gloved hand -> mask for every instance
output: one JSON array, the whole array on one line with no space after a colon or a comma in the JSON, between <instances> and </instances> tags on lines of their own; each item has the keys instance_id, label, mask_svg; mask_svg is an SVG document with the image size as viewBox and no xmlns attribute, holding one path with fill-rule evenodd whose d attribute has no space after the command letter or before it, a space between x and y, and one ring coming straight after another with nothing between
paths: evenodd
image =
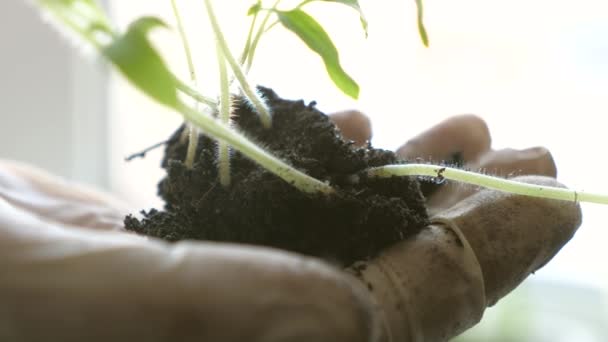
<instances>
[{"instance_id":1,"label":"gloved hand","mask_svg":"<svg viewBox=\"0 0 608 342\"><path fill-rule=\"evenodd\" d=\"M138 236L122 231L122 218L129 211L125 205L107 195L61 180L22 164L2 160L0 169L0 340L7 341L313 341L441 341L457 334L477 322L486 306L494 303L547 261L568 241L580 223L580 209L576 204L523 197L456 186L443 187L428 200L437 209L431 225L414 237L390 247L374 260L355 264L344 272L316 259L267 248L240 245L186 241L173 244ZM490 151L489 136L483 122L471 115L446 121L408 143L399 152L405 157L442 158L459 147L467 164L490 169L497 164L503 170L554 176L555 168L548 152ZM554 185L559 184L550 177L521 177L524 181ZM364 119L364 127L356 127L355 132L371 131ZM480 124L479 128L460 129L466 123Z\"/></svg>"},{"instance_id":2,"label":"gloved hand","mask_svg":"<svg viewBox=\"0 0 608 342\"><path fill-rule=\"evenodd\" d=\"M383 332L387 341L445 341L459 334L479 321L486 307L493 305L517 286L529 275L547 263L573 235L581 222L580 206L575 203L547 200L479 189L475 187L456 183L447 183L426 200L432 223L415 237L392 246L372 261L355 264L350 272L367 285L376 303L376 316L381 318ZM450 118L407 142L396 152L404 159L420 159L437 163L448 160L458 151L466 169L485 171L524 182L553 186L563 186L555 180L556 167L549 151L539 147L519 151L514 149L492 150L489 131L484 121L474 115L463 115Z\"/></svg>"}]
</instances>

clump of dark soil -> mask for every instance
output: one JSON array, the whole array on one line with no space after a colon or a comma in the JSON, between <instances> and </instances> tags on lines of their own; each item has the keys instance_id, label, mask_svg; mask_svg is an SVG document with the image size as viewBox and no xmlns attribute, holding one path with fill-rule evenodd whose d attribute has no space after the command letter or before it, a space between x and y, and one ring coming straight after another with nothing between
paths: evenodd
<instances>
[{"instance_id":1,"label":"clump of dark soil","mask_svg":"<svg viewBox=\"0 0 608 342\"><path fill-rule=\"evenodd\" d=\"M398 177L379 179L366 178L361 172L369 167L379 166L399 162L393 152L370 148L357 148L350 142L344 141L328 117L311 104L281 99L270 89L260 88L273 112L272 129L263 129L259 119L246 102L237 99L234 122L241 131L298 169L318 179L329 182L337 191L333 196L304 194L237 152L232 156L232 184L228 189L219 185L216 161L217 147L214 141L202 135L199 141L195 166L189 171L182 162L186 156L187 142L182 139L183 126L168 140L162 165L168 174L158 185L159 194L166 203L164 210L145 211L141 220L130 215L125 220L126 228L136 232L173 241L188 239L235 242L270 246L333 260L345 265L374 256L383 248L416 233L428 223L424 200L418 183L414 178ZM358 184L350 184L348 175L361 174Z\"/></svg>"}]
</instances>

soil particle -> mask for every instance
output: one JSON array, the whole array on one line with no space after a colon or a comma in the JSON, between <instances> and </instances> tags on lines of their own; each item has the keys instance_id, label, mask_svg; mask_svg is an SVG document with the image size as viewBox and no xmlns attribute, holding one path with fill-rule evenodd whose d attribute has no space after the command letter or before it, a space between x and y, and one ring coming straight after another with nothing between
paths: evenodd
<instances>
[{"instance_id":1,"label":"soil particle","mask_svg":"<svg viewBox=\"0 0 608 342\"><path fill-rule=\"evenodd\" d=\"M361 172L367 168L400 162L393 152L368 147L358 148L352 142L344 141L327 116L315 108L315 104L281 99L271 89L259 88L273 112L272 129L263 128L258 117L246 102L237 98L235 102L234 124L242 132L268 150L298 169L320 180L329 182L337 191L329 196L320 194L312 195L301 192L237 152L233 152L231 160L232 186L225 188L219 184L216 159L217 143L203 135L199 139L196 162L192 170L187 169L182 162L186 154L187 144L180 140L184 126L180 127L168 141L162 166L168 174L158 185L158 193L165 202L165 210L142 211L142 220L130 215L125 219L126 228L136 232L172 241L194 239L255 244L275 247L324 258L346 265L375 256L381 249L415 234L429 223L418 181L411 177L369 178ZM356 185L349 182L349 176L359 173L359 181Z\"/></svg>"}]
</instances>

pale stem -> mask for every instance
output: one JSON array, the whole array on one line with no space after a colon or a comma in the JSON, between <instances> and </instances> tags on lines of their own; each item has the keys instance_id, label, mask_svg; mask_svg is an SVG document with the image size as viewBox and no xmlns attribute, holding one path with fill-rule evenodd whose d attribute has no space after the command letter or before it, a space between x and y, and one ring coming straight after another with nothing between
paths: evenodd
<instances>
[{"instance_id":1,"label":"pale stem","mask_svg":"<svg viewBox=\"0 0 608 342\"><path fill-rule=\"evenodd\" d=\"M83 38L97 49L101 51L103 47L99 40L94 38L93 31L87 31L78 20L66 14L62 11L55 11L50 8L46 8L64 24L74 31L82 34ZM103 26L99 28L102 32L107 34L111 37L116 34L108 28L107 30L102 30Z\"/></svg>"},{"instance_id":2,"label":"pale stem","mask_svg":"<svg viewBox=\"0 0 608 342\"><path fill-rule=\"evenodd\" d=\"M245 67L246 73L251 69L253 58L259 42L262 36L266 31L266 26L273 12L270 9L266 14L257 32L253 41L250 46L247 57L246 55L247 64ZM276 0L271 9L276 9L281 0Z\"/></svg>"},{"instance_id":3,"label":"pale stem","mask_svg":"<svg viewBox=\"0 0 608 342\"><path fill-rule=\"evenodd\" d=\"M188 169L193 169L194 161L196 157L196 153L198 145L198 141L199 133L197 127L191 124L187 124L188 134L188 144L185 162L184 163Z\"/></svg>"},{"instance_id":4,"label":"pale stem","mask_svg":"<svg viewBox=\"0 0 608 342\"><path fill-rule=\"evenodd\" d=\"M231 53L221 30L211 4L211 0L205 0L205 3L210 22L216 38L217 43L230 67L244 94L249 100L260 117L263 126L267 128L271 128L271 116L270 111L265 102L249 84L244 73L239 64Z\"/></svg>"},{"instance_id":5,"label":"pale stem","mask_svg":"<svg viewBox=\"0 0 608 342\"><path fill-rule=\"evenodd\" d=\"M191 80L194 87L197 87L197 79L190 48L181 17L177 7L176 0L171 0L172 7L174 14L187 61ZM188 140L189 141L186 154L185 165L188 169L192 169L196 156L196 152L198 145L199 132L195 126L189 124L188 129L189 133ZM198 100L195 105L198 109Z\"/></svg>"},{"instance_id":6,"label":"pale stem","mask_svg":"<svg viewBox=\"0 0 608 342\"><path fill-rule=\"evenodd\" d=\"M329 194L334 192L334 189L329 185L306 174L294 168L257 145L238 132L219 120L214 118L208 113L197 111L195 109L184 104L180 104L177 109L184 117L188 121L195 124L207 134L217 140L226 142L233 148L257 163L270 172L276 175L301 191L308 193L320 193Z\"/></svg>"},{"instance_id":7,"label":"pale stem","mask_svg":"<svg viewBox=\"0 0 608 342\"><path fill-rule=\"evenodd\" d=\"M522 195L575 202L586 202L604 204L608 204L608 196L604 195L572 190L568 189L524 183L453 168L435 165L425 164L405 164L401 165L390 165L368 169L368 175L374 177L409 176L427 176L436 177L440 179L447 179L480 186L490 189Z\"/></svg>"},{"instance_id":8,"label":"pale stem","mask_svg":"<svg viewBox=\"0 0 608 342\"><path fill-rule=\"evenodd\" d=\"M241 54L240 60L240 64L242 67L245 63L248 57L251 46L253 35L253 33L257 19L259 11L254 14L254 15L251 22L248 34L243 52Z\"/></svg>"},{"instance_id":9,"label":"pale stem","mask_svg":"<svg viewBox=\"0 0 608 342\"><path fill-rule=\"evenodd\" d=\"M173 76L174 81L177 89L199 102L207 105L213 108L217 107L216 101L209 97L205 96L201 94L196 90L179 79L177 77Z\"/></svg>"},{"instance_id":10,"label":"pale stem","mask_svg":"<svg viewBox=\"0 0 608 342\"><path fill-rule=\"evenodd\" d=\"M297 6L296 8L300 8L311 2L315 1L313 0L306 0L304 1Z\"/></svg>"},{"instance_id":11,"label":"pale stem","mask_svg":"<svg viewBox=\"0 0 608 342\"><path fill-rule=\"evenodd\" d=\"M229 83L225 59L221 49L217 47L217 54L220 82L220 90L219 117L220 121L225 125L230 126L230 115L231 107ZM225 187L229 186L231 181L230 166L230 153L228 144L224 141L218 141L218 158L219 176L220 184Z\"/></svg>"},{"instance_id":12,"label":"pale stem","mask_svg":"<svg viewBox=\"0 0 608 342\"><path fill-rule=\"evenodd\" d=\"M188 65L188 69L190 74L191 81L196 87L197 81L196 74L191 53L190 46L187 38L182 20L177 7L176 0L171 0L172 7L176 21L178 29L179 34L181 39L184 50Z\"/></svg>"}]
</instances>

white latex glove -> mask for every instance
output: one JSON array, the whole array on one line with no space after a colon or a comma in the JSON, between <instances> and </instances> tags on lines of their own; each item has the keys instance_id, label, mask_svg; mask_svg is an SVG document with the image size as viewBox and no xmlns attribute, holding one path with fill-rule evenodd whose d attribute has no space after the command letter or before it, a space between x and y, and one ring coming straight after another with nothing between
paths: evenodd
<instances>
[{"instance_id":1,"label":"white latex glove","mask_svg":"<svg viewBox=\"0 0 608 342\"><path fill-rule=\"evenodd\" d=\"M223 244L185 242L170 244L120 231L126 211L117 203L99 194L65 182L23 165L2 161L0 168L0 302L0 341L322 341L368 341L369 303L364 293L339 272L317 260L270 249Z\"/></svg>"},{"instance_id":2,"label":"white latex glove","mask_svg":"<svg viewBox=\"0 0 608 342\"><path fill-rule=\"evenodd\" d=\"M442 341L461 332L478 321L486 306L506 294L529 274L547 262L572 235L580 222L580 209L574 204L520 197L489 191L474 194L437 215L433 224L416 236L389 248L373 261L356 264L346 273L319 260L277 250L239 245L197 242L168 243L141 237L122 231L122 219L126 213L125 206L106 195L58 179L24 165L4 161L0 165L0 341L188 341ZM550 178L536 177L526 181L558 184Z\"/></svg>"}]
</instances>

